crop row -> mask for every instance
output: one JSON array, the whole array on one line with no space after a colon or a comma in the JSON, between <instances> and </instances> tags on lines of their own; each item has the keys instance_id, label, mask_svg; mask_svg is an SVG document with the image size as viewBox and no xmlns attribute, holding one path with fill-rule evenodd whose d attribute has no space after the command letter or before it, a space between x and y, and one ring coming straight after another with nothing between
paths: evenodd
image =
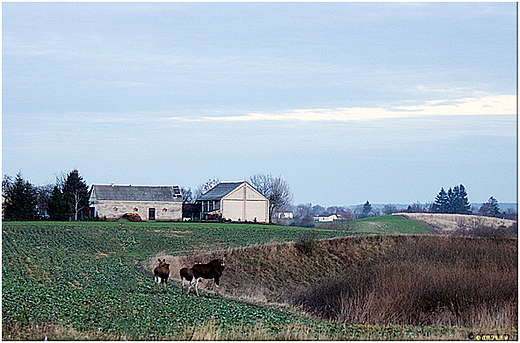
<instances>
[{"instance_id":1,"label":"crop row","mask_svg":"<svg viewBox=\"0 0 520 343\"><path fill-rule=\"evenodd\" d=\"M2 272L3 280L2 295L3 299L2 318L5 323L24 321L39 323L56 323L73 326L76 330L83 330L124 333L138 337L149 335L171 335L190 326L199 326L211 319L224 329L239 326L263 323L274 330L281 325L300 323L309 321L282 311L275 311L221 298L198 298L181 294L177 287L171 286L165 291L157 291L151 277L137 270L136 264L162 251L173 254L204 250L224 249L228 247L278 241L296 240L301 232L297 229L262 226L224 226L210 227L176 224L93 223L80 225L56 223L37 223L25 225L4 223L2 235L3 241ZM335 236L337 232L321 230L319 234L323 238Z\"/></svg>"}]
</instances>

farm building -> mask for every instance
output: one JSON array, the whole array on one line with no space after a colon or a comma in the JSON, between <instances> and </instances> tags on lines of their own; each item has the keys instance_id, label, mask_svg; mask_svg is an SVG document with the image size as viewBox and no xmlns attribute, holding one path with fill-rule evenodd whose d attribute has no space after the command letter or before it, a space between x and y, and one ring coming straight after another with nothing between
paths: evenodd
<instances>
[{"instance_id":1,"label":"farm building","mask_svg":"<svg viewBox=\"0 0 520 343\"><path fill-rule=\"evenodd\" d=\"M140 216L142 220L151 221L176 221L182 219L182 195L178 186L125 186L110 184L112 185L92 185L89 203L94 209L95 214L101 218L105 217L110 220L115 220L120 218L126 213L136 213Z\"/></svg>"},{"instance_id":2,"label":"farm building","mask_svg":"<svg viewBox=\"0 0 520 343\"><path fill-rule=\"evenodd\" d=\"M197 198L196 203L201 205L201 215L204 219L212 217L219 217L223 219L235 221L244 221L269 222L269 200L244 180L240 182L222 182L204 194Z\"/></svg>"}]
</instances>

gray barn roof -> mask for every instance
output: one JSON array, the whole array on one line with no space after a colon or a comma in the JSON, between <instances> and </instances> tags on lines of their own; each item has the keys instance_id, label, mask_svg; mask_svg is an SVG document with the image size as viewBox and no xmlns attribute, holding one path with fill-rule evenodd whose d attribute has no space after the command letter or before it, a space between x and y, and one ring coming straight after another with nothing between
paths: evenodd
<instances>
[{"instance_id":1,"label":"gray barn roof","mask_svg":"<svg viewBox=\"0 0 520 343\"><path fill-rule=\"evenodd\" d=\"M108 185L92 185L92 192L97 200L107 200L130 201L157 201L180 202L182 201L182 197L179 186L130 186Z\"/></svg>"},{"instance_id":2,"label":"gray barn roof","mask_svg":"<svg viewBox=\"0 0 520 343\"><path fill-rule=\"evenodd\" d=\"M204 194L200 196L196 199L197 201L202 200L219 200L244 183L244 181L239 181L241 182L222 182Z\"/></svg>"}]
</instances>

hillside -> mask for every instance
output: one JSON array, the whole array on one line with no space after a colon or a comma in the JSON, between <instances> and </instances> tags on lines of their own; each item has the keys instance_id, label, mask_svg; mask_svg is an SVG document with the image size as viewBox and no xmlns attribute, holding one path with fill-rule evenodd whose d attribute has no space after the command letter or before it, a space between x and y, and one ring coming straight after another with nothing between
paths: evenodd
<instances>
[{"instance_id":1,"label":"hillside","mask_svg":"<svg viewBox=\"0 0 520 343\"><path fill-rule=\"evenodd\" d=\"M270 340L435 339L441 337L468 338L466 329L435 325L447 322L469 322L471 327L507 328L506 333L516 334L516 326L510 324L516 314L510 311L517 299L511 300L511 288L516 293L516 240L482 240L414 235L344 237L360 231L382 234L423 230L424 226L403 217L386 216L363 220L352 232L332 229L287 227L265 225L205 223L131 223L126 221L89 223L59 222L4 222L2 230L2 323L4 340L131 340ZM182 295L178 282L174 282L165 289L157 289L150 274L159 256L172 260L172 277L177 278L177 268L227 253L227 263L222 280L221 296L204 292L201 297ZM378 317L362 317L384 302L391 308L399 308L391 299L400 299L402 313L416 313L414 318L389 312ZM398 324L406 321L434 325L430 327ZM331 307L357 316L349 317L329 311ZM453 315L447 304L462 301ZM454 293L443 295L446 285L455 285ZM413 294L412 302L407 302L398 294ZM397 285L399 288L377 289L377 285ZM469 302L480 304L482 308L466 308ZM449 272L439 279L434 277L439 270ZM424 304L430 304L424 308L412 308L412 304ZM431 313L445 313L441 317ZM489 320L493 315L500 320Z\"/></svg>"},{"instance_id":2,"label":"hillside","mask_svg":"<svg viewBox=\"0 0 520 343\"><path fill-rule=\"evenodd\" d=\"M187 256L166 256L173 270L227 254L226 266L221 282L220 294L230 298L246 300L255 303L280 303L292 305L317 317L340 323L356 323L373 324L390 323L404 325L454 325L475 327L506 328L510 329L516 327L517 283L517 241L504 239L499 245L493 240L423 235L381 236L340 238L320 241L302 241L294 243L269 244L255 247L229 249L209 254L198 254ZM166 257L160 255L149 261L147 268L151 270L154 259ZM203 288L213 289L211 282L205 281ZM171 277L179 278L175 273Z\"/></svg>"},{"instance_id":3,"label":"hillside","mask_svg":"<svg viewBox=\"0 0 520 343\"><path fill-rule=\"evenodd\" d=\"M427 223L431 229L438 233L453 233L458 230L469 230L483 227L487 227L494 229L501 227L509 228L516 224L517 221L505 219L471 215L449 214L427 213L396 213L395 216L401 216Z\"/></svg>"}]
</instances>

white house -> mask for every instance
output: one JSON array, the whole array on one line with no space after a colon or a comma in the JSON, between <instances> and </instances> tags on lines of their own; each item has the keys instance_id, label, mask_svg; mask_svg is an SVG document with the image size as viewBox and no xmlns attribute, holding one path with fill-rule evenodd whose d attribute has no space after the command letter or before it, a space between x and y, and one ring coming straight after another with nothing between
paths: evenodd
<instances>
[{"instance_id":1,"label":"white house","mask_svg":"<svg viewBox=\"0 0 520 343\"><path fill-rule=\"evenodd\" d=\"M338 218L336 214L331 214L333 215L322 215L312 218L315 220L313 221L324 222L333 222L334 220L338 220Z\"/></svg>"},{"instance_id":2,"label":"white house","mask_svg":"<svg viewBox=\"0 0 520 343\"><path fill-rule=\"evenodd\" d=\"M228 220L236 221L265 222L269 222L269 200L265 197L246 181L238 182L222 182L198 198L195 202L201 205L201 214L203 217L216 216Z\"/></svg>"},{"instance_id":3,"label":"white house","mask_svg":"<svg viewBox=\"0 0 520 343\"><path fill-rule=\"evenodd\" d=\"M92 185L89 202L91 207L94 207L94 215L111 220L116 220L122 217L126 213L137 213L144 221L176 221L182 219L182 195L178 186L123 186L111 184L112 185Z\"/></svg>"}]
</instances>

